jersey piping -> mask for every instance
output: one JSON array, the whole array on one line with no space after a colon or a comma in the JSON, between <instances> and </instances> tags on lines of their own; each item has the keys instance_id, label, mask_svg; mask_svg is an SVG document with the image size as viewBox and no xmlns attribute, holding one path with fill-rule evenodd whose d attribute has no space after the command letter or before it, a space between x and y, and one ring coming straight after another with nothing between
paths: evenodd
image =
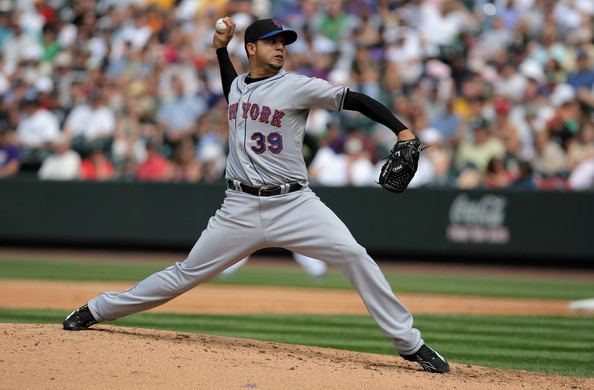
<instances>
[{"instance_id":1,"label":"jersey piping","mask_svg":"<svg viewBox=\"0 0 594 390\"><path fill-rule=\"evenodd\" d=\"M342 111L345 99L347 94L349 90L348 87L344 87L342 97L339 106L338 111Z\"/></svg>"},{"instance_id":2,"label":"jersey piping","mask_svg":"<svg viewBox=\"0 0 594 390\"><path fill-rule=\"evenodd\" d=\"M247 121L244 121L244 151L250 162L252 166L262 181L265 186L267 183L263 176L260 173L254 163L251 157L247 151ZM249 104L251 96L255 90L261 86L270 82L278 80L286 76L288 73L285 72L281 75L267 80L263 80L262 83L254 87L248 94L247 101ZM236 85L239 91L239 79ZM250 183L253 184L251 181L250 179ZM242 81L243 83L243 78ZM249 175L248 176L249 179Z\"/></svg>"}]
</instances>

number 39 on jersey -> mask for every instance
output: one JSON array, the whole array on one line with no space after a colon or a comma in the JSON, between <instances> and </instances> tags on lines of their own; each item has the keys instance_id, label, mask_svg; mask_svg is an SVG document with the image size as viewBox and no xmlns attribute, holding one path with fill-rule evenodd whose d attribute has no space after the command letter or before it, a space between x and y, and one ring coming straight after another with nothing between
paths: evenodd
<instances>
[{"instance_id":1,"label":"number 39 on jersey","mask_svg":"<svg viewBox=\"0 0 594 390\"><path fill-rule=\"evenodd\" d=\"M262 130L254 132L251 136L251 148L255 153L260 154L267 152L274 154L280 153L283 149L283 138L281 132L277 130L272 132L266 131L265 126L267 124L276 128L280 128L282 124L282 119L286 113L282 110L274 109L264 105L261 108L258 104L246 102L241 104L241 115L244 120L250 119L262 124ZM239 102L229 105L229 119L234 121L237 117L240 106Z\"/></svg>"}]
</instances>

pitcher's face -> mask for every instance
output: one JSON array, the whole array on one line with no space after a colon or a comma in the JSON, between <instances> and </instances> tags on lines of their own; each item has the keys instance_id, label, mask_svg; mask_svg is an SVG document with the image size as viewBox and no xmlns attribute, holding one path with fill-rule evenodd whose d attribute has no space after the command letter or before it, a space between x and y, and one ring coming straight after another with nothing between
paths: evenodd
<instances>
[{"instance_id":1,"label":"pitcher's face","mask_svg":"<svg viewBox=\"0 0 594 390\"><path fill-rule=\"evenodd\" d=\"M257 42L248 44L248 53L255 56L255 66L264 68L268 70L277 72L281 70L284 65L285 59L285 39L281 36L275 36L267 39L259 40Z\"/></svg>"}]
</instances>

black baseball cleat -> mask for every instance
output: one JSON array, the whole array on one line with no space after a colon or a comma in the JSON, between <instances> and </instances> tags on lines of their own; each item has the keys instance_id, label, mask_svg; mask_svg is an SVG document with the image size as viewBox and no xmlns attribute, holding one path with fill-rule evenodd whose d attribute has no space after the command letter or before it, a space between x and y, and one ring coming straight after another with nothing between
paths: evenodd
<instances>
[{"instance_id":1,"label":"black baseball cleat","mask_svg":"<svg viewBox=\"0 0 594 390\"><path fill-rule=\"evenodd\" d=\"M440 355L435 351L426 345L424 343L417 352L409 355L404 355L400 354L403 358L409 361L416 361L422 366L425 371L433 373L445 373L451 371L448 362Z\"/></svg>"},{"instance_id":2,"label":"black baseball cleat","mask_svg":"<svg viewBox=\"0 0 594 390\"><path fill-rule=\"evenodd\" d=\"M65 330L76 331L88 329L92 325L96 324L97 322L86 304L71 313L63 322L63 327Z\"/></svg>"}]
</instances>

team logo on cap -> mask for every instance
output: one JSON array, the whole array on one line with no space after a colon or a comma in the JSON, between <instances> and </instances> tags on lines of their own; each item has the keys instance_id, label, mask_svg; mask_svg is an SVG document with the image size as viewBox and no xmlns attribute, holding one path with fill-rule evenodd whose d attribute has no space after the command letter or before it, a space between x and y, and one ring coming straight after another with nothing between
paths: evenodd
<instances>
[{"instance_id":1,"label":"team logo on cap","mask_svg":"<svg viewBox=\"0 0 594 390\"><path fill-rule=\"evenodd\" d=\"M277 21L278 20L272 19L272 23L277 27L280 29L284 29L283 28L282 24Z\"/></svg>"}]
</instances>

